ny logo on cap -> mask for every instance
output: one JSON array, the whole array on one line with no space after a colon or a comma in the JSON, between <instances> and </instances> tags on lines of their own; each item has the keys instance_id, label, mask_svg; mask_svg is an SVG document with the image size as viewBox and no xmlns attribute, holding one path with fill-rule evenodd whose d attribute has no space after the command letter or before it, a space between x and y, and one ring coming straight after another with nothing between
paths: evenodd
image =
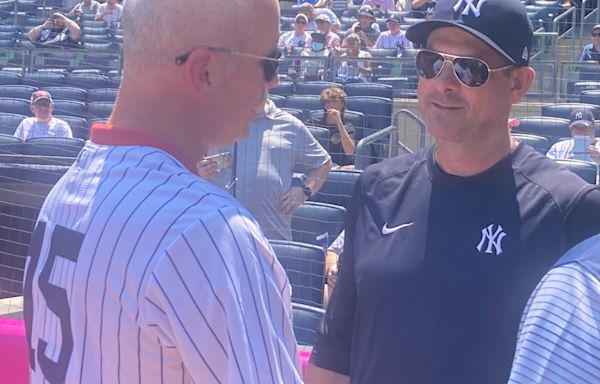
<instances>
[{"instance_id":1,"label":"ny logo on cap","mask_svg":"<svg viewBox=\"0 0 600 384\"><path fill-rule=\"evenodd\" d=\"M488 0L458 0L452 9L456 12L460 12L459 11L464 4L464 7L462 13L463 17L467 15L472 11L473 15L478 18L480 15L482 5Z\"/></svg>"},{"instance_id":2,"label":"ny logo on cap","mask_svg":"<svg viewBox=\"0 0 600 384\"><path fill-rule=\"evenodd\" d=\"M575 119L578 120L583 120L583 112L579 111L575 113Z\"/></svg>"}]
</instances>

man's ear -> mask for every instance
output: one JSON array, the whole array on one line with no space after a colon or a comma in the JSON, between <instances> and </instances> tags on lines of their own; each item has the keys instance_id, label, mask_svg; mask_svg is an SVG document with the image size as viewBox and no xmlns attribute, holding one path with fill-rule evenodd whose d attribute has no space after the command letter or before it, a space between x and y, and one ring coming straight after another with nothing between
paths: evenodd
<instances>
[{"instance_id":1,"label":"man's ear","mask_svg":"<svg viewBox=\"0 0 600 384\"><path fill-rule=\"evenodd\" d=\"M521 100L529 90L533 81L535 77L535 70L531 67L516 67L511 71L510 78L511 87L509 93L510 91L510 100L513 104Z\"/></svg>"},{"instance_id":2,"label":"man's ear","mask_svg":"<svg viewBox=\"0 0 600 384\"><path fill-rule=\"evenodd\" d=\"M186 73L191 85L195 88L199 90L211 85L211 75L214 70L214 59L215 57L211 51L203 48L198 48L191 53L186 62L182 65L185 65L187 69Z\"/></svg>"}]
</instances>

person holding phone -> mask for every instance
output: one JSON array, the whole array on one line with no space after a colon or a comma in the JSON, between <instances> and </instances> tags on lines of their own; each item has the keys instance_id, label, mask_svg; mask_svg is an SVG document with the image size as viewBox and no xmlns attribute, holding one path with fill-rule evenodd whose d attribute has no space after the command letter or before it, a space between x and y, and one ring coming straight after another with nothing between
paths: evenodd
<instances>
[{"instance_id":1,"label":"person holding phone","mask_svg":"<svg viewBox=\"0 0 600 384\"><path fill-rule=\"evenodd\" d=\"M571 112L569 128L572 136L572 139L561 140L554 144L547 153L546 156L553 159L572 159L590 162L600 165L600 140L596 139L595 134L597 127L595 123L593 114L590 110L584 109L576 109Z\"/></svg>"},{"instance_id":2,"label":"person holding phone","mask_svg":"<svg viewBox=\"0 0 600 384\"><path fill-rule=\"evenodd\" d=\"M55 12L43 24L33 27L27 34L28 39L32 42L44 46L74 46L78 44L78 41L81 34L81 29L75 21L71 20L61 13Z\"/></svg>"},{"instance_id":3,"label":"person holding phone","mask_svg":"<svg viewBox=\"0 0 600 384\"><path fill-rule=\"evenodd\" d=\"M353 24L349 30L359 36L361 41L361 48L369 48L374 46L380 34L380 30L379 26L376 22L373 9L370 5L365 5L360 8L357 18L359 20Z\"/></svg>"}]
</instances>

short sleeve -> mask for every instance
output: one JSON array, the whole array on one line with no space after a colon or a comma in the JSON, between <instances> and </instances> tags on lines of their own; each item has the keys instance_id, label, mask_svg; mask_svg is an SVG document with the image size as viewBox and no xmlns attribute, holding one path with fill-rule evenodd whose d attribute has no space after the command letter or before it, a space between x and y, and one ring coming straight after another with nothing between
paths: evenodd
<instances>
[{"instance_id":1,"label":"short sleeve","mask_svg":"<svg viewBox=\"0 0 600 384\"><path fill-rule=\"evenodd\" d=\"M301 167L304 172L317 168L325 164L331 158L327 151L322 147L302 122L298 119L291 117L295 120L293 123L295 134L295 139L293 140L295 163Z\"/></svg>"},{"instance_id":2,"label":"short sleeve","mask_svg":"<svg viewBox=\"0 0 600 384\"><path fill-rule=\"evenodd\" d=\"M25 140L25 132L24 123L25 119L22 119L24 120L20 122L13 135L14 136L20 138L21 140Z\"/></svg>"}]
</instances>

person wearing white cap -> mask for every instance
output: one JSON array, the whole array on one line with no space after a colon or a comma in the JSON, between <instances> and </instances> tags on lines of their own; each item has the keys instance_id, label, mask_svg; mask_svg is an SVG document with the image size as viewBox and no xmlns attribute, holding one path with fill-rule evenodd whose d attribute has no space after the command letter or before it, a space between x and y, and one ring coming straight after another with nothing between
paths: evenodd
<instances>
[{"instance_id":1,"label":"person wearing white cap","mask_svg":"<svg viewBox=\"0 0 600 384\"><path fill-rule=\"evenodd\" d=\"M592 43L590 43L585 46L584 47L579 61L595 61L600 62L600 24L593 26L591 33L592 39Z\"/></svg>"},{"instance_id":2,"label":"person wearing white cap","mask_svg":"<svg viewBox=\"0 0 600 384\"><path fill-rule=\"evenodd\" d=\"M54 104L50 93L44 90L33 91L30 101L30 108L35 117L27 117L20 123L13 135L23 140L39 137L73 137L71 129L68 123L52 116Z\"/></svg>"},{"instance_id":3,"label":"person wearing white cap","mask_svg":"<svg viewBox=\"0 0 600 384\"><path fill-rule=\"evenodd\" d=\"M307 16L308 20L307 31L313 31L317 30L315 19L316 16L322 14L326 14L329 18L332 26L331 27L332 31L337 32L341 29L341 23L339 19L331 9L327 8L320 8L316 9L312 4L305 2L299 6L299 12Z\"/></svg>"},{"instance_id":4,"label":"person wearing white cap","mask_svg":"<svg viewBox=\"0 0 600 384\"><path fill-rule=\"evenodd\" d=\"M340 36L335 33L331 31L331 22L329 17L325 14L320 14L315 17L315 22L317 26L317 32L321 33L321 34L325 35L326 39L326 48L332 49L341 45L341 40Z\"/></svg>"},{"instance_id":5,"label":"person wearing white cap","mask_svg":"<svg viewBox=\"0 0 600 384\"><path fill-rule=\"evenodd\" d=\"M285 47L287 55L291 54L292 48L295 47L299 47L303 48L307 46L310 37L310 33L306 32L306 27L308 22L308 18L303 14L298 14L295 18L294 26L294 30L283 33L280 37L278 44L279 47Z\"/></svg>"}]
</instances>

